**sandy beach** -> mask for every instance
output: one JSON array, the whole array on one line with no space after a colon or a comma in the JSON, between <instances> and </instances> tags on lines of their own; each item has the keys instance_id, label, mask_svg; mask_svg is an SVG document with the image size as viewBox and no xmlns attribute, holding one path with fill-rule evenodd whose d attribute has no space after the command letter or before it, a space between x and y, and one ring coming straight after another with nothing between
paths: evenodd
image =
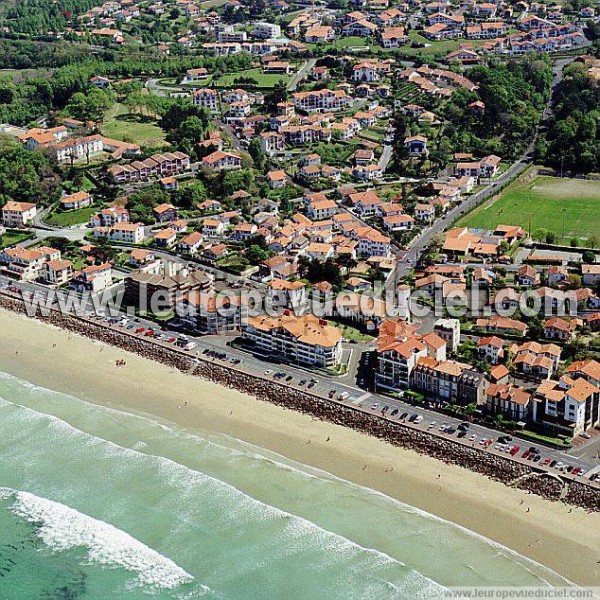
<instances>
[{"instance_id":1,"label":"sandy beach","mask_svg":"<svg viewBox=\"0 0 600 600\"><path fill-rule=\"evenodd\" d=\"M408 450L395 447L363 434L266 403L240 393L177 371L107 345L92 341L0 309L0 369L40 385L72 394L88 401L157 416L188 428L223 433L281 454L299 462L319 468L449 520L496 541L551 568L577 584L600 586L600 554L598 543L600 516L509 488L465 469L448 465ZM117 360L125 360L125 366L115 366Z\"/></svg>"}]
</instances>

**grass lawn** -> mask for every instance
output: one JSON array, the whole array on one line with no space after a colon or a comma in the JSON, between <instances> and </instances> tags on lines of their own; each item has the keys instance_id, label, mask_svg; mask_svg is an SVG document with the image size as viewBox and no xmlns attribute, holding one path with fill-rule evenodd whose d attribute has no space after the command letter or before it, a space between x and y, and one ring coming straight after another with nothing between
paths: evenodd
<instances>
[{"instance_id":1,"label":"grass lawn","mask_svg":"<svg viewBox=\"0 0 600 600\"><path fill-rule=\"evenodd\" d=\"M91 180L86 177L85 176L82 180L82 186L81 186L83 191L89 192L95 189L97 187L96 186Z\"/></svg>"},{"instance_id":2,"label":"grass lawn","mask_svg":"<svg viewBox=\"0 0 600 600\"><path fill-rule=\"evenodd\" d=\"M343 337L350 341L361 342L369 342L373 340L373 336L363 333L359 330L353 327L336 323L334 321L329 323L337 327L341 330Z\"/></svg>"},{"instance_id":3,"label":"grass lawn","mask_svg":"<svg viewBox=\"0 0 600 600\"><path fill-rule=\"evenodd\" d=\"M98 207L91 206L75 210L59 211L52 212L45 220L49 225L61 227L66 227L88 222L92 214L98 211Z\"/></svg>"},{"instance_id":4,"label":"grass lawn","mask_svg":"<svg viewBox=\"0 0 600 600\"><path fill-rule=\"evenodd\" d=\"M212 83L215 87L228 88L239 85L233 82L239 78L252 78L258 83L254 84L239 84L240 86L245 87L273 88L278 82L282 81L287 84L293 75L271 74L265 74L261 68L252 69L225 74L213 83L212 78L207 79L207 84Z\"/></svg>"},{"instance_id":5,"label":"grass lawn","mask_svg":"<svg viewBox=\"0 0 600 600\"><path fill-rule=\"evenodd\" d=\"M465 42L463 39L456 39L437 41L431 41L423 36L415 30L408 31L409 40L423 44L427 46L420 48L413 48L408 45L403 46L399 49L401 53L412 56L431 56L439 54L446 54L457 49L460 44ZM481 46L486 41L482 40L468 40L473 47Z\"/></svg>"},{"instance_id":6,"label":"grass lawn","mask_svg":"<svg viewBox=\"0 0 600 600\"><path fill-rule=\"evenodd\" d=\"M368 47L373 44L367 40L363 37L357 36L349 36L347 37L343 37L336 40L334 45L338 48L361 47Z\"/></svg>"},{"instance_id":7,"label":"grass lawn","mask_svg":"<svg viewBox=\"0 0 600 600\"><path fill-rule=\"evenodd\" d=\"M113 108L106 116L100 132L107 137L123 141L128 141L143 146L154 146L165 145L165 132L153 121L139 115L129 113L129 109L122 104L117 103Z\"/></svg>"},{"instance_id":8,"label":"grass lawn","mask_svg":"<svg viewBox=\"0 0 600 600\"><path fill-rule=\"evenodd\" d=\"M26 232L8 229L4 234L0 235L0 248L4 248L19 244L34 237L34 233Z\"/></svg>"},{"instance_id":9,"label":"grass lawn","mask_svg":"<svg viewBox=\"0 0 600 600\"><path fill-rule=\"evenodd\" d=\"M594 181L539 176L528 182L517 180L499 195L480 206L460 220L457 225L478 228L492 229L499 224L518 225L532 231L542 228L555 232L559 238L563 236L564 228L564 239L597 235L600 228L600 185Z\"/></svg>"}]
</instances>

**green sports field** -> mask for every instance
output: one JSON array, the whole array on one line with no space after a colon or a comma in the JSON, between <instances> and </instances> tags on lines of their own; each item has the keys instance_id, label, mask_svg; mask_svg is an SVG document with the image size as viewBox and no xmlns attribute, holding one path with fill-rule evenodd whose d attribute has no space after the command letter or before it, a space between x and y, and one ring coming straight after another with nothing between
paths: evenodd
<instances>
[{"instance_id":1,"label":"green sports field","mask_svg":"<svg viewBox=\"0 0 600 600\"><path fill-rule=\"evenodd\" d=\"M528 182L518 180L497 196L478 207L459 221L457 225L475 228L493 229L498 224L518 225L527 230L533 231L542 228L552 231L560 238L600 236L600 182L594 181L539 176Z\"/></svg>"}]
</instances>

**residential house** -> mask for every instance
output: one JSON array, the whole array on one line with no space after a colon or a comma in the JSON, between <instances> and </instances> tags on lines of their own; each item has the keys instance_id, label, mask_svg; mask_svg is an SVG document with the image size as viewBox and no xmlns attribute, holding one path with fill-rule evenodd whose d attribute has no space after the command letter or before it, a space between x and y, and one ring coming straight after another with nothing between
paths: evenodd
<instances>
[{"instance_id":1,"label":"residential house","mask_svg":"<svg viewBox=\"0 0 600 600\"><path fill-rule=\"evenodd\" d=\"M485 337L480 338L477 344L477 348L479 356L491 364L498 364L504 357L504 340L496 336Z\"/></svg>"},{"instance_id":2,"label":"residential house","mask_svg":"<svg viewBox=\"0 0 600 600\"><path fill-rule=\"evenodd\" d=\"M164 203L154 207L153 212L156 221L161 222L169 222L177 219L178 215L177 209L173 205L166 203Z\"/></svg>"},{"instance_id":3,"label":"residential house","mask_svg":"<svg viewBox=\"0 0 600 600\"><path fill-rule=\"evenodd\" d=\"M570 320L563 319L559 317L552 317L544 323L544 337L547 339L552 339L564 342L569 342L578 327L578 320L574 319Z\"/></svg>"},{"instance_id":4,"label":"residential house","mask_svg":"<svg viewBox=\"0 0 600 600\"><path fill-rule=\"evenodd\" d=\"M92 204L92 197L88 192L80 191L73 194L67 195L62 197L60 201L61 207L65 210L75 210L79 209L84 208Z\"/></svg>"},{"instance_id":5,"label":"residential house","mask_svg":"<svg viewBox=\"0 0 600 600\"><path fill-rule=\"evenodd\" d=\"M486 392L486 407L488 412L493 415L503 415L506 419L519 422L528 422L532 416L534 403L532 395L525 390L517 386L510 384L494 384L490 384Z\"/></svg>"},{"instance_id":6,"label":"residential house","mask_svg":"<svg viewBox=\"0 0 600 600\"><path fill-rule=\"evenodd\" d=\"M236 154L220 151L216 151L202 159L202 166L212 171L219 170L233 170L242 168L242 160L240 156Z\"/></svg>"},{"instance_id":7,"label":"residential house","mask_svg":"<svg viewBox=\"0 0 600 600\"><path fill-rule=\"evenodd\" d=\"M71 261L60 258L54 260L50 260L44 263L42 274L43 279L51 284L58 286L65 284L70 280L73 274L73 266Z\"/></svg>"},{"instance_id":8,"label":"residential house","mask_svg":"<svg viewBox=\"0 0 600 600\"><path fill-rule=\"evenodd\" d=\"M81 271L75 272L71 281L71 286L80 291L87 291L98 292L104 290L112 284L112 265L107 262L99 265L92 265L81 269Z\"/></svg>"},{"instance_id":9,"label":"residential house","mask_svg":"<svg viewBox=\"0 0 600 600\"><path fill-rule=\"evenodd\" d=\"M427 153L427 138L423 136L418 135L414 136L411 136L404 139L404 144L407 148L410 155L422 155Z\"/></svg>"}]
</instances>

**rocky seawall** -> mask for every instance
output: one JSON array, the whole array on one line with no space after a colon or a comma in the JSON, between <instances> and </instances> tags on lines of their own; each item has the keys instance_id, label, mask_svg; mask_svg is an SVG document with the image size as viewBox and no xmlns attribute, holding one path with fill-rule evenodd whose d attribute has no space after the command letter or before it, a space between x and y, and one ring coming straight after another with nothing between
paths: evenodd
<instances>
[{"instance_id":1,"label":"rocky seawall","mask_svg":"<svg viewBox=\"0 0 600 600\"><path fill-rule=\"evenodd\" d=\"M493 454L469 443L445 438L414 428L407 424L388 420L352 407L254 375L247 374L231 365L223 366L214 361L159 342L142 338L132 333L83 318L63 315L53 310L46 315L36 315L37 319L83 336L110 344L187 373L248 394L260 400L268 402L371 435L391 444L416 451L447 463L466 468L508 485L513 485L550 500L561 501L595 512L600 512L600 491L597 486L576 481L571 478L547 473L541 469ZM0 307L26 315L23 301L0 292Z\"/></svg>"}]
</instances>

